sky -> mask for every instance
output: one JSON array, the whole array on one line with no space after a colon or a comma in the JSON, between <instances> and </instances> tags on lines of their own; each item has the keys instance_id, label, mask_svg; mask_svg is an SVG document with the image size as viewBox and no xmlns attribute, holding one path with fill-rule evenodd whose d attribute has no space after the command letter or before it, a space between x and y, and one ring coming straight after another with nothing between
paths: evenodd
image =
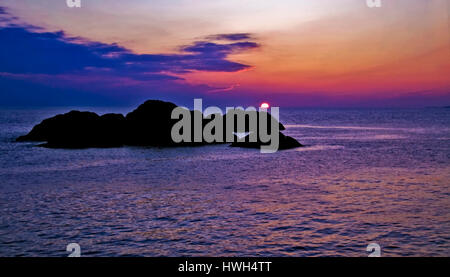
<instances>
[{"instance_id":1,"label":"sky","mask_svg":"<svg viewBox=\"0 0 450 277\"><path fill-rule=\"evenodd\" d=\"M281 107L405 107L450 105L450 0L381 0L381 7L369 8L364 0L85 0L81 0L81 8L68 8L65 0L0 0L0 106L98 105L133 105L148 99L161 99L187 106L192 105L194 98L202 98L207 105L236 105L255 106L262 102Z\"/></svg>"}]
</instances>

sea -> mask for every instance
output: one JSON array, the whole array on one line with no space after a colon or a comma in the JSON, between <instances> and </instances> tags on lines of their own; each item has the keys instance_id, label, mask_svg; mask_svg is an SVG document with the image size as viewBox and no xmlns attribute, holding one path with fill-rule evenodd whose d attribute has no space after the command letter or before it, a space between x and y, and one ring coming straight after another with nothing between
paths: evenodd
<instances>
[{"instance_id":1,"label":"sea","mask_svg":"<svg viewBox=\"0 0 450 277\"><path fill-rule=\"evenodd\" d=\"M280 120L286 127L284 133L298 139L305 147L263 155L258 149L233 148L226 145L178 148L132 147L70 150L41 148L35 143L16 143L15 138L30 131L33 126L46 118L73 108L13 109L0 109L0 256L68 256L67 244L79 244L81 256L244 256L261 257L284 256L302 257L319 256L368 256L367 246L373 242L379 245L382 256L450 256L450 108L396 109L346 109L280 108ZM91 110L99 113L116 112L126 113L131 109L74 107L80 110Z\"/></svg>"}]
</instances>

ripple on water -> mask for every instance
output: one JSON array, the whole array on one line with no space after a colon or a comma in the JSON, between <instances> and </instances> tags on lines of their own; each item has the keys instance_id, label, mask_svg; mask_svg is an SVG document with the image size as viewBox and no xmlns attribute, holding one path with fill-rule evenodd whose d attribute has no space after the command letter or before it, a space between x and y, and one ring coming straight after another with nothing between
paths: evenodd
<instances>
[{"instance_id":1,"label":"ripple on water","mask_svg":"<svg viewBox=\"0 0 450 277\"><path fill-rule=\"evenodd\" d=\"M84 256L324 256L367 256L366 247L371 241L381 244L383 256L410 256L418 255L445 256L450 254L450 224L448 217L450 189L448 185L450 148L445 138L450 137L448 127L449 115L439 111L311 111L296 110L284 116L299 127L287 126L286 134L292 135L307 147L281 152L271 155L263 155L258 150L229 148L225 146L178 149L132 148L75 150L71 151L37 148L27 144L13 144L10 139L29 128L8 125L0 120L0 207L0 256L66 256L65 247L70 242L79 243ZM25 125L31 127L33 122L28 113Z\"/></svg>"}]
</instances>

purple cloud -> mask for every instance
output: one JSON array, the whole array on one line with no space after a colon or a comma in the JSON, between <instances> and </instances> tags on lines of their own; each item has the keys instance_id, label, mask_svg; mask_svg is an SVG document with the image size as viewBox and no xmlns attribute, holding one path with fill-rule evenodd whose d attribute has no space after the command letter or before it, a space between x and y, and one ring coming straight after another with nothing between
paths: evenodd
<instances>
[{"instance_id":1,"label":"purple cloud","mask_svg":"<svg viewBox=\"0 0 450 277\"><path fill-rule=\"evenodd\" d=\"M245 51L259 47L258 43L250 42L222 43L222 44L206 41L196 42L181 48L182 54L136 54L130 50L116 44L108 44L86 40L82 38L68 37L63 31L55 32L45 32L39 29L28 26L19 26L15 24L0 27L0 61L0 72L19 74L80 74L88 72L105 76L125 76L138 80L170 80L181 79L173 75L196 71L233 72L245 69L250 66L228 60L229 54ZM7 14L5 10L0 8L0 15Z\"/></svg>"},{"instance_id":2,"label":"purple cloud","mask_svg":"<svg viewBox=\"0 0 450 277\"><path fill-rule=\"evenodd\" d=\"M250 40L253 38L251 34L249 33L233 33L229 34L219 34L208 36L207 39L212 40L224 40L235 41L246 40Z\"/></svg>"},{"instance_id":3,"label":"purple cloud","mask_svg":"<svg viewBox=\"0 0 450 277\"><path fill-rule=\"evenodd\" d=\"M92 41L79 37L70 37L63 31L49 32L39 27L28 25L9 13L5 8L0 7L0 99L1 105L37 104L41 105L59 103L93 103L90 101L118 103L141 101L151 97L169 99L173 97L177 99L190 99L195 96L201 97L215 88L205 85L194 85L184 82L183 74L195 71L222 72L234 72L249 68L251 66L229 60L229 55L258 48L259 44L249 41L218 42L207 39L180 47L178 54L138 54L120 45Z\"/></svg>"}]
</instances>

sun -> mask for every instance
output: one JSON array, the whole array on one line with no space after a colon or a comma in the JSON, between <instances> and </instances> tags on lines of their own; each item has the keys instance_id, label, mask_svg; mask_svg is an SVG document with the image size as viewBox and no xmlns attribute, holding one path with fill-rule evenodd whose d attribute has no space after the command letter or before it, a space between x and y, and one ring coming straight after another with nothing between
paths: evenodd
<instances>
[{"instance_id":1,"label":"sun","mask_svg":"<svg viewBox=\"0 0 450 277\"><path fill-rule=\"evenodd\" d=\"M264 109L268 109L270 106L267 102L263 102L260 106L260 108Z\"/></svg>"}]
</instances>

